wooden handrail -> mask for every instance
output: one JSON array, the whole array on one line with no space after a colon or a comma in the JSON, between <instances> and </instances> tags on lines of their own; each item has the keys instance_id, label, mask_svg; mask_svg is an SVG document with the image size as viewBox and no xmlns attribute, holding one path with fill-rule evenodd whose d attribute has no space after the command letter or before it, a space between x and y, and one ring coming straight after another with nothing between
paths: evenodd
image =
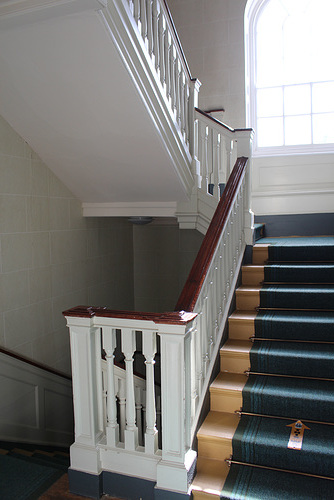
<instances>
[{"instance_id":1,"label":"wooden handrail","mask_svg":"<svg viewBox=\"0 0 334 500\"><path fill-rule=\"evenodd\" d=\"M217 119L213 117L209 114L208 113L196 107L195 110L200 114L212 121L221 126L227 130L233 133L236 132L234 131L236 130L229 126Z\"/></svg>"},{"instance_id":2,"label":"wooden handrail","mask_svg":"<svg viewBox=\"0 0 334 500\"><path fill-rule=\"evenodd\" d=\"M163 0L163 4L166 10L167 16L168 14L168 19L171 25L181 56L190 80L193 81L197 79L192 78L192 77L188 63L186 59L184 51L174 23L169 7L167 4L166 0Z\"/></svg>"},{"instance_id":3,"label":"wooden handrail","mask_svg":"<svg viewBox=\"0 0 334 500\"><path fill-rule=\"evenodd\" d=\"M195 305L212 259L218 242L225 225L228 215L232 205L239 185L245 172L246 165L248 158L242 157L238 158L226 185L223 196L220 201L211 222L198 253L189 275L184 287L180 295L174 311L184 311L193 312Z\"/></svg>"},{"instance_id":4,"label":"wooden handrail","mask_svg":"<svg viewBox=\"0 0 334 500\"><path fill-rule=\"evenodd\" d=\"M103 307L78 306L62 312L65 317L74 317L89 318L96 317L111 318L128 319L148 321L158 324L183 325L188 323L193 320L196 314L183 311L166 312L162 313L146 312L130 311L114 310Z\"/></svg>"},{"instance_id":5,"label":"wooden handrail","mask_svg":"<svg viewBox=\"0 0 334 500\"><path fill-rule=\"evenodd\" d=\"M37 362L18 354L6 349L2 347L0 347L0 353L1 353L13 358L42 370L50 373L57 376L67 379L67 380L71 380L71 376L70 376L50 367L41 363Z\"/></svg>"}]
</instances>

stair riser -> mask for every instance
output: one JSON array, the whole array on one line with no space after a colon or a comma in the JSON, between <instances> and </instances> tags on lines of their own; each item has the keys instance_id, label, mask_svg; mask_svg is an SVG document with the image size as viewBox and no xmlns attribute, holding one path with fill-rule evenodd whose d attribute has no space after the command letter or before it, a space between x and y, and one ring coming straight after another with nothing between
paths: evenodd
<instances>
[{"instance_id":1,"label":"stair riser","mask_svg":"<svg viewBox=\"0 0 334 500\"><path fill-rule=\"evenodd\" d=\"M262 245L264 246L258 245L260 246L255 246L253 249L253 257L252 261L254 265L261 265L265 264L268 259L268 245Z\"/></svg>"},{"instance_id":2,"label":"stair riser","mask_svg":"<svg viewBox=\"0 0 334 500\"><path fill-rule=\"evenodd\" d=\"M242 284L247 286L248 285L260 285L264 280L264 267L243 267L242 272Z\"/></svg>"},{"instance_id":3,"label":"stair riser","mask_svg":"<svg viewBox=\"0 0 334 500\"><path fill-rule=\"evenodd\" d=\"M221 371L226 371L236 373L243 373L249 370L250 364L249 354L239 355L234 356L234 353L221 351L220 361L220 365Z\"/></svg>"},{"instance_id":4,"label":"stair riser","mask_svg":"<svg viewBox=\"0 0 334 500\"><path fill-rule=\"evenodd\" d=\"M239 340L247 340L251 337L254 336L255 332L254 321L246 321L248 320L242 321L240 320L236 321L232 321L230 318L229 323L229 337L230 339Z\"/></svg>"},{"instance_id":5,"label":"stair riser","mask_svg":"<svg viewBox=\"0 0 334 500\"><path fill-rule=\"evenodd\" d=\"M236 293L236 308L239 310L247 310L245 311L255 310L260 304L260 294L258 290L244 292L244 291L237 290Z\"/></svg>"},{"instance_id":6,"label":"stair riser","mask_svg":"<svg viewBox=\"0 0 334 500\"><path fill-rule=\"evenodd\" d=\"M232 440L218 440L220 439L214 440L210 439L210 440L202 438L198 440L198 454L203 458L208 458L218 460L226 460L231 456L232 452Z\"/></svg>"},{"instance_id":7,"label":"stair riser","mask_svg":"<svg viewBox=\"0 0 334 500\"><path fill-rule=\"evenodd\" d=\"M234 413L235 411L239 411L242 406L242 393L231 394L227 394L222 391L212 392L210 390L210 409L213 411L220 411L230 413Z\"/></svg>"}]
</instances>

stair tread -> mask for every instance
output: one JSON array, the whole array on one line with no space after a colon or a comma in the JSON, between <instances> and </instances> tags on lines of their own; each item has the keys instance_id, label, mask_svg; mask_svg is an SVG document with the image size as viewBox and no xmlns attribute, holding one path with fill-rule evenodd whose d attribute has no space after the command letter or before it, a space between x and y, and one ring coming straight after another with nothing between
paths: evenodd
<instances>
[{"instance_id":1,"label":"stair tread","mask_svg":"<svg viewBox=\"0 0 334 500\"><path fill-rule=\"evenodd\" d=\"M243 389L247 381L247 376L243 374L234 373L226 372L220 372L216 378L212 383L209 390L226 390L242 392Z\"/></svg>"},{"instance_id":2,"label":"stair tread","mask_svg":"<svg viewBox=\"0 0 334 500\"><path fill-rule=\"evenodd\" d=\"M217 411L210 411L207 416L199 430L197 434L199 439L205 438L226 439L231 440L240 421L239 417L237 414L221 412Z\"/></svg>"},{"instance_id":3,"label":"stair tread","mask_svg":"<svg viewBox=\"0 0 334 500\"><path fill-rule=\"evenodd\" d=\"M241 285L236 291L236 293L255 293L260 291L262 287L261 286L251 285Z\"/></svg>"},{"instance_id":4,"label":"stair tread","mask_svg":"<svg viewBox=\"0 0 334 500\"><path fill-rule=\"evenodd\" d=\"M222 347L220 351L222 355L223 354L227 352L241 353L246 354L248 355L251 348L252 348L252 344L253 343L248 340L230 339L226 341L226 342Z\"/></svg>"},{"instance_id":5,"label":"stair tread","mask_svg":"<svg viewBox=\"0 0 334 500\"><path fill-rule=\"evenodd\" d=\"M258 313L253 310L247 311L240 310L236 310L229 316L229 320L236 321L254 321Z\"/></svg>"},{"instance_id":6,"label":"stair tread","mask_svg":"<svg viewBox=\"0 0 334 500\"><path fill-rule=\"evenodd\" d=\"M262 265L258 264L247 264L242 266L242 271L259 271L264 269L265 265L263 263Z\"/></svg>"}]
</instances>

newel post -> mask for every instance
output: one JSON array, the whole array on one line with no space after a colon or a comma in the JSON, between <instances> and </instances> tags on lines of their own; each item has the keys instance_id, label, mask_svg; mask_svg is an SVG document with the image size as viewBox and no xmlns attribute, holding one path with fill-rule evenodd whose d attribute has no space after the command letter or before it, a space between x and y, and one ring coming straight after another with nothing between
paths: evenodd
<instances>
[{"instance_id":1,"label":"newel post","mask_svg":"<svg viewBox=\"0 0 334 500\"><path fill-rule=\"evenodd\" d=\"M254 214L251 209L252 176L252 151L254 131L251 129L236 130L238 157L243 156L247 157L248 159L245 177L244 209L244 227L245 241L247 245L253 245L254 218Z\"/></svg>"},{"instance_id":2,"label":"newel post","mask_svg":"<svg viewBox=\"0 0 334 500\"><path fill-rule=\"evenodd\" d=\"M190 448L189 433L191 422L190 410L191 400L191 386L188 379L191 369L190 343L186 340L191 334L193 326L192 320L186 324L178 325L159 325L159 331L161 350L161 393L162 433L162 458L157 467L157 489L170 490L187 493L191 480L190 476L194 467L197 453Z\"/></svg>"},{"instance_id":3,"label":"newel post","mask_svg":"<svg viewBox=\"0 0 334 500\"><path fill-rule=\"evenodd\" d=\"M71 460L71 468L94 474L100 474L101 468L98 450L96 446L99 442L103 434L102 403L102 375L100 366L101 360L101 353L100 328L95 327L93 318L87 317L66 317L70 333L71 352L73 397L75 424L75 441L70 450Z\"/></svg>"}]
</instances>

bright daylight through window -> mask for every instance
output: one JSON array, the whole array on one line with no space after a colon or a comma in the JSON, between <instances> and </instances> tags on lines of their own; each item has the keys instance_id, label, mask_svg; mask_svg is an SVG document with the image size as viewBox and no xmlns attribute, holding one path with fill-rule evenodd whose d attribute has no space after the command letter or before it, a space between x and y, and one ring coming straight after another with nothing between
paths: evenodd
<instances>
[{"instance_id":1,"label":"bright daylight through window","mask_svg":"<svg viewBox=\"0 0 334 500\"><path fill-rule=\"evenodd\" d=\"M265 0L257 2L258 8L250 19L249 39L250 119L250 124L256 131L256 150L259 154L304 152L334 149L334 68L333 59L334 37L333 23L334 15L334 0Z\"/></svg>"}]
</instances>

